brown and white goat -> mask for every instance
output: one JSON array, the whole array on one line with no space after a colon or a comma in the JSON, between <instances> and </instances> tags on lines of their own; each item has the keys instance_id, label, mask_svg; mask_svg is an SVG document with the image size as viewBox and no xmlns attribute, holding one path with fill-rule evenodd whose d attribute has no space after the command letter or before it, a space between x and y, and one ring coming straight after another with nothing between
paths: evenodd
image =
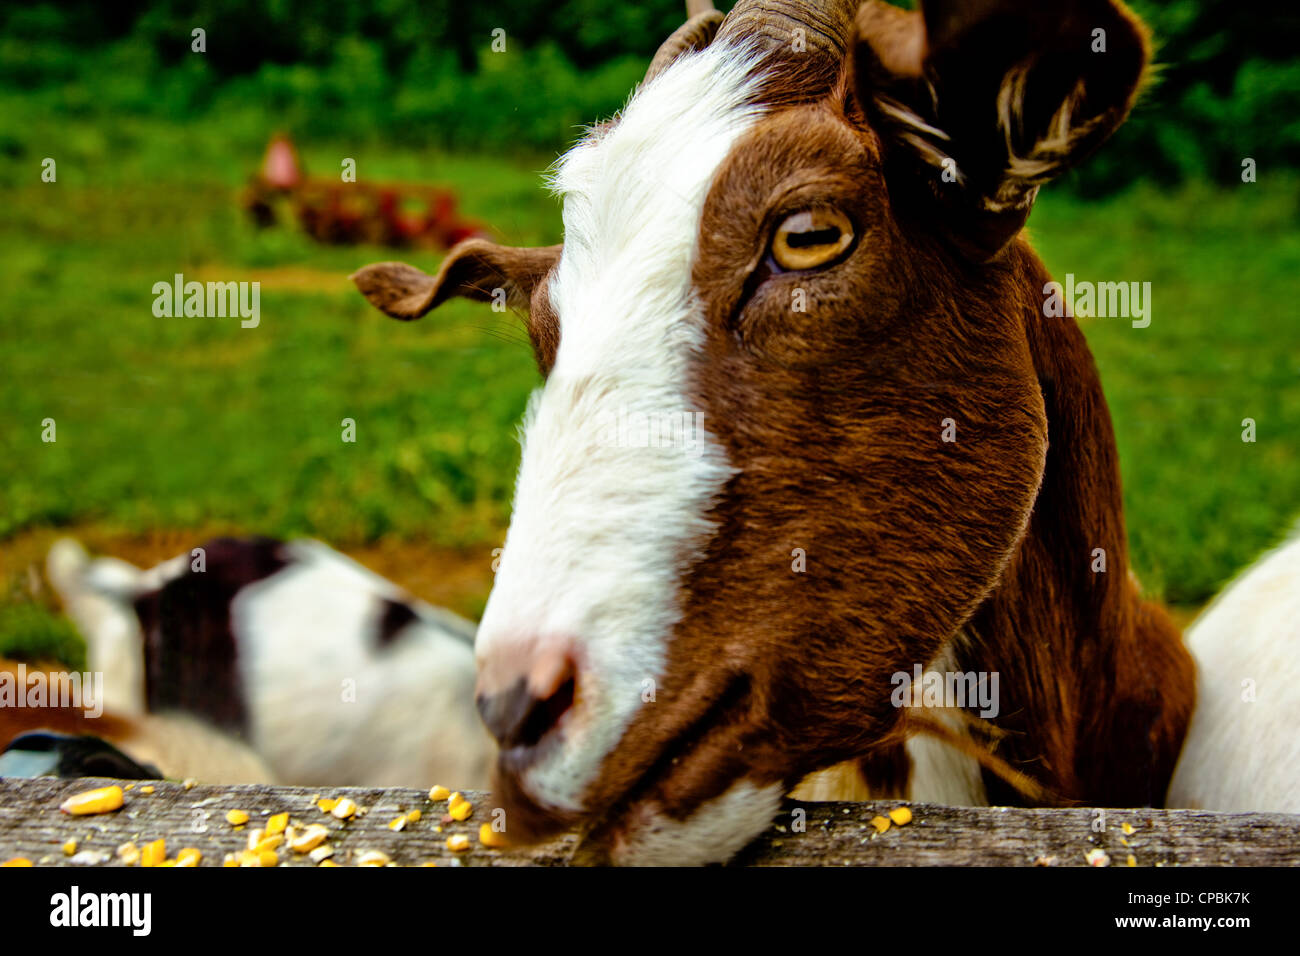
<instances>
[{"instance_id":1,"label":"brown and white goat","mask_svg":"<svg viewBox=\"0 0 1300 956\"><path fill-rule=\"evenodd\" d=\"M1123 122L1142 82L1150 50L1145 28L1122 4L1106 0L927 2L911 13L874 0L740 2L729 15L699 12L663 46L643 84L615 120L595 128L560 160L551 185L563 200L564 245L524 250L471 240L453 250L434 277L399 262L369 265L353 278L372 303L393 317L414 320L450 297L505 298L522 311L544 381L527 408L513 519L477 641L479 709L501 745L495 783L514 838L535 837L574 823L591 823L591 843L621 863L725 860L769 823L783 795L809 774L849 761L871 794L974 803L1162 805L1195 707L1195 666L1164 610L1144 600L1129 573L1116 444L1096 367L1074 318L1044 316L1048 273L1020 233L1039 187L1084 158ZM898 706L896 677L919 669L1000 681L995 717L952 706ZM683 422L694 438L647 442L611 422Z\"/></svg>"}]
</instances>

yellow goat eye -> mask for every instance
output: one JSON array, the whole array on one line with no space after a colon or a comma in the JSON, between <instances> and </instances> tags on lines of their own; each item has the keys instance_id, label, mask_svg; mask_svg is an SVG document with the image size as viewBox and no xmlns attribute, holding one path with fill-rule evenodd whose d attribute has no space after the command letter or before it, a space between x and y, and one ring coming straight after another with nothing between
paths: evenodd
<instances>
[{"instance_id":1,"label":"yellow goat eye","mask_svg":"<svg viewBox=\"0 0 1300 956\"><path fill-rule=\"evenodd\" d=\"M829 207L814 207L788 215L778 227L772 241L772 257L780 267L791 271L808 270L829 264L841 256L854 240L853 225L846 215L837 209Z\"/></svg>"}]
</instances>

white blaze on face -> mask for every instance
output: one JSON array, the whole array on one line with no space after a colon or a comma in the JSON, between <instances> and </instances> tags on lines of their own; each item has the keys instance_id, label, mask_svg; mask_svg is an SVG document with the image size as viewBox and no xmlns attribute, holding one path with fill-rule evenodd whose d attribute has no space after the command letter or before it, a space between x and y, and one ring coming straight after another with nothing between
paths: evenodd
<instances>
[{"instance_id":1,"label":"white blaze on face","mask_svg":"<svg viewBox=\"0 0 1300 956\"><path fill-rule=\"evenodd\" d=\"M688 370L692 349L702 340L703 311L692 289L691 270L704 200L719 166L758 114L745 103L749 58L714 46L679 60L636 94L616 126L577 145L560 162L553 185L564 201L565 250L550 284L551 303L560 321L560 344L548 381L530 400L522 431L523 452L511 526L478 638L479 665L496 655L508 656L521 638L567 638L575 642L580 664L576 707L567 715L562 742L531 766L522 781L534 798L561 808L580 810L580 795L641 705L647 681L661 678L669 633L680 616L675 597L685 559L712 531L705 511L731 473L723 451L708 436L709 421L689 436L693 447L644 447L645 441L618 441L616 424L643 414L659 422L703 410L689 407Z\"/></svg>"}]
</instances>

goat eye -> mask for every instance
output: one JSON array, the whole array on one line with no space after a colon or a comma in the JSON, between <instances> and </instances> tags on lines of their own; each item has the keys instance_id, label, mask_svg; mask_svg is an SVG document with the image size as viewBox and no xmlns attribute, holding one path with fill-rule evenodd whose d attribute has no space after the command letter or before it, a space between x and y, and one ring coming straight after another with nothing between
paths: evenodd
<instances>
[{"instance_id":1,"label":"goat eye","mask_svg":"<svg viewBox=\"0 0 1300 956\"><path fill-rule=\"evenodd\" d=\"M852 223L844 213L832 207L814 207L791 214L780 223L773 237L771 251L772 257L780 267L793 271L807 270L827 265L840 257L852 242L854 235Z\"/></svg>"}]
</instances>

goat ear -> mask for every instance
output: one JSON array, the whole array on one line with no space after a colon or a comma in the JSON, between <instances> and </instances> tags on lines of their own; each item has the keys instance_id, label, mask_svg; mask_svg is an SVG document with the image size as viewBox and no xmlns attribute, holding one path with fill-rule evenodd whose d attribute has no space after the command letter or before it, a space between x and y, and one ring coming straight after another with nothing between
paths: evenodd
<instances>
[{"instance_id":1,"label":"goat ear","mask_svg":"<svg viewBox=\"0 0 1300 956\"><path fill-rule=\"evenodd\" d=\"M852 61L855 94L886 143L886 162L892 190L940 205L941 217L959 248L980 261L994 256L1024 226L1039 186L1078 164L1123 123L1140 88L1149 57L1149 39L1144 25L1117 0L968 0L924 0L921 12L906 12L877 0L868 0L858 10Z\"/></svg>"},{"instance_id":2,"label":"goat ear","mask_svg":"<svg viewBox=\"0 0 1300 956\"><path fill-rule=\"evenodd\" d=\"M502 246L483 239L470 239L457 244L446 256L435 276L402 262L380 262L362 268L350 277L373 306L392 317L403 320L416 320L451 297L459 296L481 301L492 301L503 293L508 306L527 310L535 287L559 259L562 246L528 248Z\"/></svg>"}]
</instances>

